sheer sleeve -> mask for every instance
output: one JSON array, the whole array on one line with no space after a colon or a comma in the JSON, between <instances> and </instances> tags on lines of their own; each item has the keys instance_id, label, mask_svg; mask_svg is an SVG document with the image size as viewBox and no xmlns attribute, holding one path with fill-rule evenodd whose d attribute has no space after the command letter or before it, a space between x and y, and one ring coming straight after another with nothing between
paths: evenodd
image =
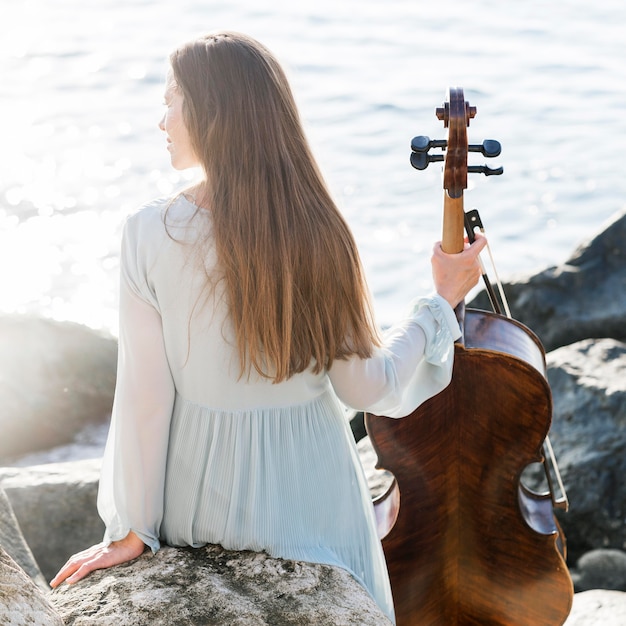
<instances>
[{"instance_id":1,"label":"sheer sleeve","mask_svg":"<svg viewBox=\"0 0 626 626\"><path fill-rule=\"evenodd\" d=\"M165 351L160 312L155 307L156 301L148 286L145 271L137 260L137 241L127 223L122 245L120 299L120 321L117 378L111 425L103 458L98 498L98 511L106 526L105 542L123 539L131 529L155 552L159 547L159 527L162 520L165 467L170 421L174 399L174 386Z\"/></svg>"},{"instance_id":2,"label":"sheer sleeve","mask_svg":"<svg viewBox=\"0 0 626 626\"><path fill-rule=\"evenodd\" d=\"M328 375L338 396L349 407L391 417L403 417L411 413L426 400L443 390L451 380L454 351L454 342L461 334L453 309L444 299L435 295L415 300L406 319L385 333L383 346L376 349L369 359L354 358L335 361Z\"/></svg>"}]
</instances>

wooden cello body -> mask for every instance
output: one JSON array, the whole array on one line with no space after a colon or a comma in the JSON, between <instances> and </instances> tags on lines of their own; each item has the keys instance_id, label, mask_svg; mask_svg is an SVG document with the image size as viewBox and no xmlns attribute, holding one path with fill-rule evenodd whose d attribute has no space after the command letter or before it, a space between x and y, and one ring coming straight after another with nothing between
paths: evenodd
<instances>
[{"instance_id":1,"label":"wooden cello body","mask_svg":"<svg viewBox=\"0 0 626 626\"><path fill-rule=\"evenodd\" d=\"M463 335L456 345L451 385L406 417L398 419L366 415L366 426L381 467L390 471L396 479L387 493L376 503L377 520L390 575L398 626L560 626L571 610L573 588L563 555L564 538L554 518L549 494L535 494L522 485L520 478L525 466L542 460L542 447L548 433L552 412L551 392L546 378L545 353L538 338L522 324L495 313L458 309ZM446 211L455 211L453 197L444 202L444 247L446 242ZM456 239L447 245L458 246Z\"/></svg>"}]
</instances>

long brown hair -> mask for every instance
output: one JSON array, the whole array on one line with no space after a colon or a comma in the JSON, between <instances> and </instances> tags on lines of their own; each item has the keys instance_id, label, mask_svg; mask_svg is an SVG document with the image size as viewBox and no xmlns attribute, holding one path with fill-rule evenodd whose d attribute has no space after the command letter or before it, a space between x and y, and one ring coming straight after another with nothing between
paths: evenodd
<instances>
[{"instance_id":1,"label":"long brown hair","mask_svg":"<svg viewBox=\"0 0 626 626\"><path fill-rule=\"evenodd\" d=\"M185 123L206 178L199 204L211 210L216 250L237 341L242 374L252 367L260 374L279 382L312 366L315 373L331 366L334 359L342 359L354 354L367 358L379 340L360 259L352 234L329 193L310 150L286 76L270 52L253 38L237 33L220 31L192 41L173 52L170 59L174 80L182 92Z\"/></svg>"}]
</instances>

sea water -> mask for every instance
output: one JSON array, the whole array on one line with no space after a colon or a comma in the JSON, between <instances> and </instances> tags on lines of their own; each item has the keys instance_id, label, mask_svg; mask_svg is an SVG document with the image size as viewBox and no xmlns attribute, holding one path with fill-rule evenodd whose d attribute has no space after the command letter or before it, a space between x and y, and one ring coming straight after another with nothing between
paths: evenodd
<instances>
[{"instance_id":1,"label":"sea water","mask_svg":"<svg viewBox=\"0 0 626 626\"><path fill-rule=\"evenodd\" d=\"M399 318L411 297L431 290L429 255L441 229L442 181L439 163L419 172L409 165L410 141L415 134L444 139L445 129L433 112L444 100L448 86L459 86L478 111L467 132L472 143L494 138L502 143L502 155L488 164L481 155L471 155L471 163L505 167L502 177L470 176L464 205L480 210L500 277L532 273L567 260L577 246L599 231L610 217L625 207L626 71L626 4L621 0L565 0L516 2L445 0L309 0L265 2L258 0L0 0L0 91L2 148L0 155L0 311L28 313L78 322L116 334L120 230L126 217L145 201L181 189L194 175L172 171L158 122L162 114L163 83L170 49L199 33L222 28L247 32L271 48L288 72L312 146L330 187L357 238L381 325Z\"/></svg>"}]
</instances>

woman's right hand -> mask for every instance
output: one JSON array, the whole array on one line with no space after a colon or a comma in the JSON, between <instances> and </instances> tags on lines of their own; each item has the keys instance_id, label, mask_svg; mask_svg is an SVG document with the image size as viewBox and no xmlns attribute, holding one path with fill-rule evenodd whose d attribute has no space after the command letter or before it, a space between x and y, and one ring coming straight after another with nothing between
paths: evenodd
<instances>
[{"instance_id":1,"label":"woman's right hand","mask_svg":"<svg viewBox=\"0 0 626 626\"><path fill-rule=\"evenodd\" d=\"M477 283L482 273L479 258L480 251L484 249L487 244L486 238L480 233L476 233L476 239L471 245L466 242L464 250L457 254L450 254L443 252L440 242L435 244L431 261L435 288L438 294L448 301L453 308L464 299L467 294Z\"/></svg>"},{"instance_id":2,"label":"woman's right hand","mask_svg":"<svg viewBox=\"0 0 626 626\"><path fill-rule=\"evenodd\" d=\"M142 554L146 547L144 543L132 530L124 539L107 544L101 543L76 554L70 558L49 584L54 588L58 587L65 579L68 584L72 584L83 578L89 573L98 569L104 569L133 560Z\"/></svg>"}]
</instances>

